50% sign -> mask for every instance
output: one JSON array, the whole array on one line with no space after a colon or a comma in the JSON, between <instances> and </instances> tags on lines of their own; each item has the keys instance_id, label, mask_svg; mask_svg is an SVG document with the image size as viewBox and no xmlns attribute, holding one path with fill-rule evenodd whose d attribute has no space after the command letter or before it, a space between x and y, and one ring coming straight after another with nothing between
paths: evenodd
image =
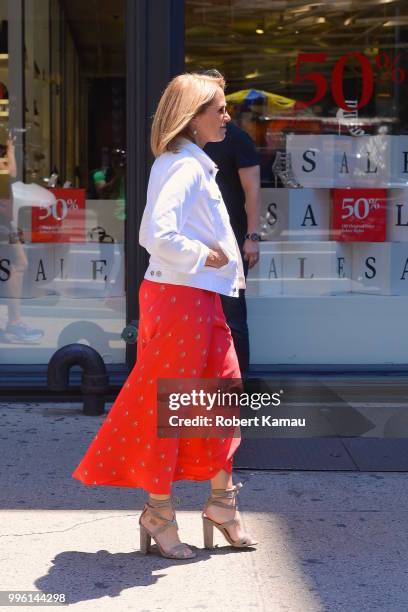
<instances>
[{"instance_id":1,"label":"50% sign","mask_svg":"<svg viewBox=\"0 0 408 612\"><path fill-rule=\"evenodd\" d=\"M33 242L82 242L86 240L85 225L85 217L86 193L84 189L74 188L54 188L49 190L53 195L52 201L45 203L40 207L33 208L32 223L32 238Z\"/></svg>"},{"instance_id":2,"label":"50% sign","mask_svg":"<svg viewBox=\"0 0 408 612\"><path fill-rule=\"evenodd\" d=\"M370 210L378 210L382 207L379 199L375 198L370 198L360 197L356 199L344 197L342 203L342 209L343 213L341 216L342 220L348 219L351 217L355 217L356 219L363 220L369 216Z\"/></svg>"},{"instance_id":3,"label":"50% sign","mask_svg":"<svg viewBox=\"0 0 408 612\"><path fill-rule=\"evenodd\" d=\"M380 74L380 80L389 80L396 84L402 83L406 77L406 71L399 66L400 52L393 59L390 54L384 51L374 56L374 66L368 57L361 52L353 51L340 57L334 65L331 72L331 91L333 99L338 107L348 111L358 110L368 104L372 97L374 89L375 70ZM315 94L309 101L298 102L298 106L308 107L317 103L323 99L328 90L328 82L326 77L321 71L305 71L303 67L307 64L324 64L327 59L327 53L323 52L315 53L299 53L295 69L295 83L302 83L310 81L315 87ZM360 98L356 106L348 107L344 93L343 80L345 69L354 63L359 65L362 81Z\"/></svg>"},{"instance_id":4,"label":"50% sign","mask_svg":"<svg viewBox=\"0 0 408 612\"><path fill-rule=\"evenodd\" d=\"M38 217L37 217L39 221L43 221L47 219L51 216L55 221L63 221L67 217L69 210L76 210L79 208L77 199L69 198L70 199L57 198L55 203L41 208L44 212L43 214L39 213Z\"/></svg>"}]
</instances>

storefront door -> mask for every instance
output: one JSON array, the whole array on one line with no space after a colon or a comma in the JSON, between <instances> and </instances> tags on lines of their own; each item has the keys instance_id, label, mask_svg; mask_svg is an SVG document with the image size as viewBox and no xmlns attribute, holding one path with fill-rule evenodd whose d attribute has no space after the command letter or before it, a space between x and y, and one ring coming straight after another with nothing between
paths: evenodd
<instances>
[{"instance_id":1,"label":"storefront door","mask_svg":"<svg viewBox=\"0 0 408 612\"><path fill-rule=\"evenodd\" d=\"M46 364L58 347L79 341L96 349L107 365L126 364L126 346L120 336L126 320L125 247L127 165L125 0L91 3L74 0L14 0L0 4L0 364Z\"/></svg>"},{"instance_id":2,"label":"storefront door","mask_svg":"<svg viewBox=\"0 0 408 612\"><path fill-rule=\"evenodd\" d=\"M107 367L111 389L119 387L135 363L137 347L120 337L126 324L138 324L138 288L146 270L147 254L138 244L138 229L145 204L147 183L152 157L149 147L150 121L161 92L170 78L184 69L183 28L184 0L157 0L153 1L107 0L102 3L81 2L76 0L6 0L0 3L0 389L16 390L27 388L47 389L47 363L56 350L71 343L87 344L101 355ZM74 368L72 379L77 385L81 373Z\"/></svg>"}]
</instances>

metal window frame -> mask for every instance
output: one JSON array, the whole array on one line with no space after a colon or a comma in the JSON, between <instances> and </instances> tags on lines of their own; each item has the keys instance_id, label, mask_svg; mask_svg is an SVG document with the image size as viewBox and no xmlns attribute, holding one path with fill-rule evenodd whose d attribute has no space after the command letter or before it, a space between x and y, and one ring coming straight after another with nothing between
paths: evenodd
<instances>
[{"instance_id":1,"label":"metal window frame","mask_svg":"<svg viewBox=\"0 0 408 612\"><path fill-rule=\"evenodd\" d=\"M138 304L138 291L146 270L148 259L147 253L138 243L137 236L145 204L149 171L153 160L149 144L151 119L163 89L171 78L184 70L184 0L128 0L126 20L127 28L127 72L128 94L127 104L128 166L134 172L128 172L127 183L127 219L125 231L126 241L126 251L127 323L139 319ZM136 359L136 346L131 344L127 346L127 364L130 369L134 366Z\"/></svg>"}]
</instances>

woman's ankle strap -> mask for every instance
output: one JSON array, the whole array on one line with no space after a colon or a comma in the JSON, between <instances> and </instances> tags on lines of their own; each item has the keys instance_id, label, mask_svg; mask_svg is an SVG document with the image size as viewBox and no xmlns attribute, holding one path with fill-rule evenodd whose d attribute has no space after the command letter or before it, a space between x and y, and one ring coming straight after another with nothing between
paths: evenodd
<instances>
[{"instance_id":1,"label":"woman's ankle strap","mask_svg":"<svg viewBox=\"0 0 408 612\"><path fill-rule=\"evenodd\" d=\"M243 486L241 482L239 482L231 488L229 489L211 489L211 495L215 497L234 498L242 487Z\"/></svg>"}]
</instances>

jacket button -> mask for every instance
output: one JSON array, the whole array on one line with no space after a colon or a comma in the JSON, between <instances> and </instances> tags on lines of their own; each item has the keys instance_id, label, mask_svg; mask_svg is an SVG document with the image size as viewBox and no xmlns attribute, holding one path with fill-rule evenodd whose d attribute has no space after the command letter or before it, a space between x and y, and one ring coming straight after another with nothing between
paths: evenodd
<instances>
[{"instance_id":1,"label":"jacket button","mask_svg":"<svg viewBox=\"0 0 408 612\"><path fill-rule=\"evenodd\" d=\"M150 272L151 277L152 276L154 276L154 272L152 269Z\"/></svg>"},{"instance_id":2,"label":"jacket button","mask_svg":"<svg viewBox=\"0 0 408 612\"><path fill-rule=\"evenodd\" d=\"M156 274L156 276L160 277L162 273L160 272L162 271L157 271Z\"/></svg>"}]
</instances>

